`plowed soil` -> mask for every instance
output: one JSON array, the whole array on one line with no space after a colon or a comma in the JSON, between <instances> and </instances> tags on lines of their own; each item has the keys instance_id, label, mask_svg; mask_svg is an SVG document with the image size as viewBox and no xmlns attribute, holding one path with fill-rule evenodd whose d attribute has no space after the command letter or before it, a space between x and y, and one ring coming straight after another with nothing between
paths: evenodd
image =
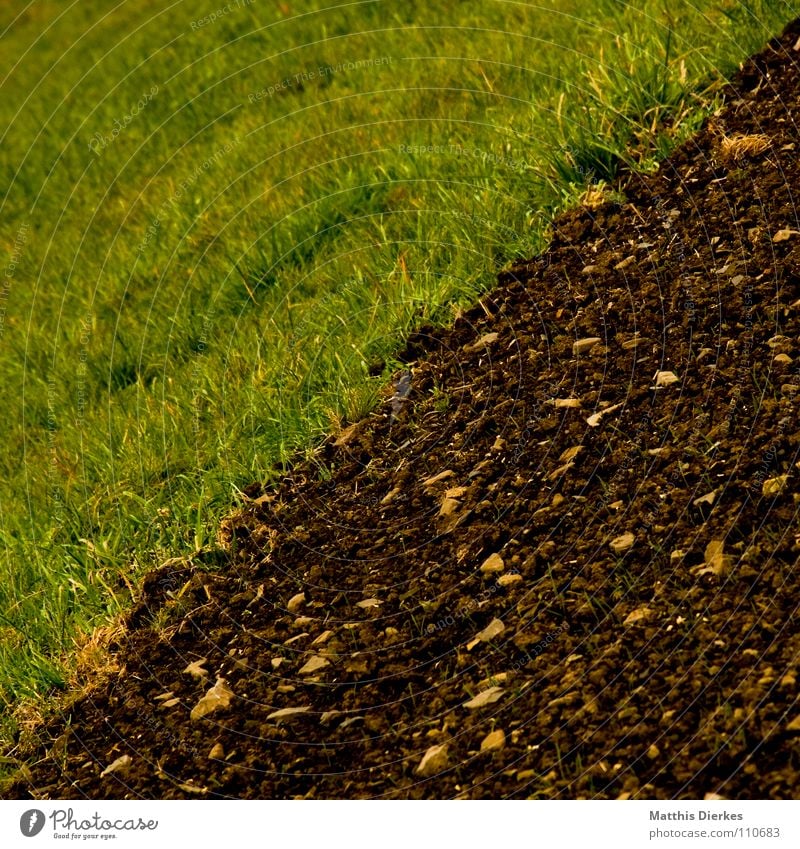
<instances>
[{"instance_id":1,"label":"plowed soil","mask_svg":"<svg viewBox=\"0 0 800 849\"><path fill-rule=\"evenodd\" d=\"M725 108L651 177L627 173L617 187L624 199L576 209L555 221L551 246L543 255L502 275L496 288L449 329L422 328L400 355L407 366L374 414L328 438L311 462L300 463L276 487L251 487L247 505L220 529L230 560L217 572L189 562L168 564L149 578L125 635L112 647L121 669L39 732L35 750L12 752L28 764L4 790L5 797L91 798L481 798L787 798L800 796L800 707L797 702L799 577L800 233L797 200L800 196L800 21L745 66L726 90Z\"/></svg>"}]
</instances>

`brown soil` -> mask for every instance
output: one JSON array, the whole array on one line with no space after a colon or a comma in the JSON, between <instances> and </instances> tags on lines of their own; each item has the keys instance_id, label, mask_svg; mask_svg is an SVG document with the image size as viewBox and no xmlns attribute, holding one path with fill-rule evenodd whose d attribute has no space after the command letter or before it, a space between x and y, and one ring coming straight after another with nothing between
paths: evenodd
<instances>
[{"instance_id":1,"label":"brown soil","mask_svg":"<svg viewBox=\"0 0 800 849\"><path fill-rule=\"evenodd\" d=\"M233 553L221 573L169 565L151 578L125 637L114 647L123 670L39 733L39 745L6 797L248 797L541 798L796 797L800 792L800 708L798 704L798 405L800 401L800 224L798 220L800 83L799 21L742 70L729 88L724 112L651 177L626 175L619 187L627 200L563 215L546 254L503 275L497 288L447 330L420 330L401 352L412 378L372 416L326 441L313 463L301 464L274 489L251 489L251 503L221 529ZM220 677L216 709L194 720L190 712ZM588 336L601 341L577 356L572 345ZM183 671L201 658L196 676Z\"/></svg>"}]
</instances>

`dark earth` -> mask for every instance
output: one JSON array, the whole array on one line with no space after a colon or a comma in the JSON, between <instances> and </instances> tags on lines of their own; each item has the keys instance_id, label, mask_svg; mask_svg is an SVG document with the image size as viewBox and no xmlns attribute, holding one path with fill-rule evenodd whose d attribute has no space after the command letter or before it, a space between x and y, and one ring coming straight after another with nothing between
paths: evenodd
<instances>
[{"instance_id":1,"label":"dark earth","mask_svg":"<svg viewBox=\"0 0 800 849\"><path fill-rule=\"evenodd\" d=\"M545 254L502 274L497 287L447 329L423 328L409 339L384 404L365 420L342 428L275 485L250 487L247 502L219 531L229 560L220 570L188 557L167 564L145 581L140 603L110 650L117 668L8 753L21 767L2 790L6 798L791 798L800 795L800 705L797 700L800 524L798 407L800 403L800 22L795 22L727 85L724 108L653 175L623 173L615 194L558 217Z\"/></svg>"}]
</instances>

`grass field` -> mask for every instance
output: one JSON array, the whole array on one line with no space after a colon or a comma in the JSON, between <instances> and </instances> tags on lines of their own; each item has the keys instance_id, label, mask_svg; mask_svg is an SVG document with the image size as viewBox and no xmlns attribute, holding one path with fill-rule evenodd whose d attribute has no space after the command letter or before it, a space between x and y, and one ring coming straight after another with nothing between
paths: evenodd
<instances>
[{"instance_id":1,"label":"grass field","mask_svg":"<svg viewBox=\"0 0 800 849\"><path fill-rule=\"evenodd\" d=\"M75 644L128 603L137 577L170 556L213 549L216 523L246 483L274 476L279 465L336 422L355 419L373 406L392 366L390 353L410 328L424 321L444 322L491 284L499 267L542 248L552 211L573 201L589 182L611 178L622 162L648 170L713 109L718 81L800 11L800 5L787 2L552 0L538 4L469 0L431 4L370 2L340 4L249 2L16 2L0 8L2 180L0 311L0 381L6 413L0 422L0 706L8 707L65 682ZM370 365L383 360L384 376L369 376Z\"/></svg>"}]
</instances>

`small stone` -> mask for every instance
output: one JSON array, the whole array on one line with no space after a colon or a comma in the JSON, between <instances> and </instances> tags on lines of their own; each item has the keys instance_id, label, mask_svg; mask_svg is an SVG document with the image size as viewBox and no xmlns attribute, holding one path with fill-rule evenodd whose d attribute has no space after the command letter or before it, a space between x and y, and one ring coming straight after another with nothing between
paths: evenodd
<instances>
[{"instance_id":1,"label":"small stone","mask_svg":"<svg viewBox=\"0 0 800 849\"><path fill-rule=\"evenodd\" d=\"M623 406L622 403L618 403L598 411L586 419L587 424L591 427L598 427L605 416L610 413L615 411Z\"/></svg>"},{"instance_id":2,"label":"small stone","mask_svg":"<svg viewBox=\"0 0 800 849\"><path fill-rule=\"evenodd\" d=\"M786 726L786 730L793 734L800 734L800 713Z\"/></svg>"},{"instance_id":3,"label":"small stone","mask_svg":"<svg viewBox=\"0 0 800 849\"><path fill-rule=\"evenodd\" d=\"M132 763L132 758L126 754L117 758L102 771L100 777L104 777L115 772L126 770Z\"/></svg>"},{"instance_id":4,"label":"small stone","mask_svg":"<svg viewBox=\"0 0 800 849\"><path fill-rule=\"evenodd\" d=\"M448 469L428 478L422 482L422 487L428 488L439 482L455 475L453 471Z\"/></svg>"},{"instance_id":5,"label":"small stone","mask_svg":"<svg viewBox=\"0 0 800 849\"><path fill-rule=\"evenodd\" d=\"M483 691L473 698L464 703L463 706L469 710L476 710L496 702L502 698L504 694L504 690L502 687L494 686Z\"/></svg>"},{"instance_id":6,"label":"small stone","mask_svg":"<svg viewBox=\"0 0 800 849\"><path fill-rule=\"evenodd\" d=\"M334 635L334 631L330 630L326 630L316 638L312 641L311 646L323 645Z\"/></svg>"},{"instance_id":7,"label":"small stone","mask_svg":"<svg viewBox=\"0 0 800 849\"><path fill-rule=\"evenodd\" d=\"M633 625L647 620L652 617L652 612L649 607L643 606L631 612L626 618L623 623L623 625Z\"/></svg>"},{"instance_id":8,"label":"small stone","mask_svg":"<svg viewBox=\"0 0 800 849\"><path fill-rule=\"evenodd\" d=\"M375 598L369 598L356 603L356 606L363 609L371 609L379 607L381 605L381 601Z\"/></svg>"},{"instance_id":9,"label":"small stone","mask_svg":"<svg viewBox=\"0 0 800 849\"><path fill-rule=\"evenodd\" d=\"M704 801L724 801L728 798L714 792L709 792L704 795Z\"/></svg>"},{"instance_id":10,"label":"small stone","mask_svg":"<svg viewBox=\"0 0 800 849\"><path fill-rule=\"evenodd\" d=\"M523 576L518 573L512 573L507 573L500 576L497 581L498 585L505 587L510 586L523 581Z\"/></svg>"},{"instance_id":11,"label":"small stone","mask_svg":"<svg viewBox=\"0 0 800 849\"><path fill-rule=\"evenodd\" d=\"M696 499L692 502L694 507L701 507L705 505L712 506L716 499L716 491L712 491Z\"/></svg>"},{"instance_id":12,"label":"small stone","mask_svg":"<svg viewBox=\"0 0 800 849\"><path fill-rule=\"evenodd\" d=\"M319 656L313 656L307 661L299 671L298 674L303 675L310 675L330 665L330 661L326 658Z\"/></svg>"},{"instance_id":13,"label":"small stone","mask_svg":"<svg viewBox=\"0 0 800 849\"><path fill-rule=\"evenodd\" d=\"M559 461L564 462L568 462L574 459L583 449L583 445L577 445L568 448L563 451L559 457Z\"/></svg>"},{"instance_id":14,"label":"small stone","mask_svg":"<svg viewBox=\"0 0 800 849\"><path fill-rule=\"evenodd\" d=\"M219 709L223 709L229 706L234 694L227 685L225 679L219 677L216 682L199 701L192 710L190 714L190 719L194 721L198 720L211 713Z\"/></svg>"},{"instance_id":15,"label":"small stone","mask_svg":"<svg viewBox=\"0 0 800 849\"><path fill-rule=\"evenodd\" d=\"M705 548L704 557L705 568L699 570L699 574L703 574L712 573L719 576L724 575L728 570L731 564L732 558L724 553L724 540L718 539L709 542Z\"/></svg>"},{"instance_id":16,"label":"small stone","mask_svg":"<svg viewBox=\"0 0 800 849\"><path fill-rule=\"evenodd\" d=\"M493 553L484 561L479 570L484 574L490 574L502 572L505 568L504 562L501 556L497 553Z\"/></svg>"},{"instance_id":17,"label":"small stone","mask_svg":"<svg viewBox=\"0 0 800 849\"><path fill-rule=\"evenodd\" d=\"M507 672L498 672L500 673L495 673L478 682L478 687L488 688L486 687L505 685L511 675Z\"/></svg>"},{"instance_id":18,"label":"small stone","mask_svg":"<svg viewBox=\"0 0 800 849\"><path fill-rule=\"evenodd\" d=\"M499 618L495 618L482 630L474 638L480 642L487 642L493 639L503 632L505 628L504 623Z\"/></svg>"},{"instance_id":19,"label":"small stone","mask_svg":"<svg viewBox=\"0 0 800 849\"><path fill-rule=\"evenodd\" d=\"M574 398L559 398L557 399L553 399L554 406L558 409L575 409L580 408L581 404L580 399Z\"/></svg>"},{"instance_id":20,"label":"small stone","mask_svg":"<svg viewBox=\"0 0 800 849\"><path fill-rule=\"evenodd\" d=\"M600 337L588 337L577 340L573 343L572 350L573 356L579 356L590 351L595 345L599 344L602 340Z\"/></svg>"},{"instance_id":21,"label":"small stone","mask_svg":"<svg viewBox=\"0 0 800 849\"><path fill-rule=\"evenodd\" d=\"M680 381L678 376L672 371L657 371L655 378L655 387L662 388L673 384Z\"/></svg>"},{"instance_id":22,"label":"small stone","mask_svg":"<svg viewBox=\"0 0 800 849\"><path fill-rule=\"evenodd\" d=\"M619 554L628 550L634 545L635 539L634 533L627 532L615 538L609 543L610 547L614 553Z\"/></svg>"},{"instance_id":23,"label":"small stone","mask_svg":"<svg viewBox=\"0 0 800 849\"><path fill-rule=\"evenodd\" d=\"M775 243L779 243L790 239L795 236L800 235L800 231L790 229L782 229L776 232L772 240Z\"/></svg>"},{"instance_id":24,"label":"small stone","mask_svg":"<svg viewBox=\"0 0 800 849\"><path fill-rule=\"evenodd\" d=\"M762 495L766 497L773 496L780 494L785 490L788 480L788 475L784 474L777 477L768 479L763 482L762 489Z\"/></svg>"},{"instance_id":25,"label":"small stone","mask_svg":"<svg viewBox=\"0 0 800 849\"><path fill-rule=\"evenodd\" d=\"M449 759L446 743L441 745L433 746L426 751L420 763L415 770L417 774L423 777L431 777L441 772L447 768Z\"/></svg>"},{"instance_id":26,"label":"small stone","mask_svg":"<svg viewBox=\"0 0 800 849\"><path fill-rule=\"evenodd\" d=\"M306 597L304 592L301 592L291 597L287 604L287 610L291 613L295 613L306 603Z\"/></svg>"},{"instance_id":27,"label":"small stone","mask_svg":"<svg viewBox=\"0 0 800 849\"><path fill-rule=\"evenodd\" d=\"M658 747L653 743L647 750L647 756L652 760L656 760L660 755L660 751Z\"/></svg>"},{"instance_id":28,"label":"small stone","mask_svg":"<svg viewBox=\"0 0 800 849\"><path fill-rule=\"evenodd\" d=\"M332 720L342 715L342 712L338 710L329 710L331 711L326 711L321 714L320 721L321 724L326 726L330 724Z\"/></svg>"},{"instance_id":29,"label":"small stone","mask_svg":"<svg viewBox=\"0 0 800 849\"><path fill-rule=\"evenodd\" d=\"M209 677L209 672L202 667L208 662L207 658L203 657L187 665L183 672L201 680L203 680Z\"/></svg>"},{"instance_id":30,"label":"small stone","mask_svg":"<svg viewBox=\"0 0 800 849\"><path fill-rule=\"evenodd\" d=\"M492 451L501 451L507 449L507 441L501 437L497 436L491 448Z\"/></svg>"},{"instance_id":31,"label":"small stone","mask_svg":"<svg viewBox=\"0 0 800 849\"><path fill-rule=\"evenodd\" d=\"M280 722L293 719L300 715L309 711L311 707L305 706L307 707L290 707L277 710L267 716L267 720Z\"/></svg>"},{"instance_id":32,"label":"small stone","mask_svg":"<svg viewBox=\"0 0 800 849\"><path fill-rule=\"evenodd\" d=\"M625 350L629 350L637 348L639 345L644 344L650 341L650 340L644 337L635 337L622 343L622 348Z\"/></svg>"},{"instance_id":33,"label":"small stone","mask_svg":"<svg viewBox=\"0 0 800 849\"><path fill-rule=\"evenodd\" d=\"M792 357L784 353L779 353L774 358L774 362L781 364L791 364L793 361Z\"/></svg>"},{"instance_id":34,"label":"small stone","mask_svg":"<svg viewBox=\"0 0 800 849\"><path fill-rule=\"evenodd\" d=\"M380 504L385 506L391 503L402 491L400 487L395 487L385 496L381 499Z\"/></svg>"},{"instance_id":35,"label":"small stone","mask_svg":"<svg viewBox=\"0 0 800 849\"><path fill-rule=\"evenodd\" d=\"M631 265L635 262L635 258L632 254L619 262L614 266L615 270L623 270Z\"/></svg>"},{"instance_id":36,"label":"small stone","mask_svg":"<svg viewBox=\"0 0 800 849\"><path fill-rule=\"evenodd\" d=\"M493 332L484 335L475 342L464 346L464 351L468 353L473 353L486 348L493 344L499 337L499 333Z\"/></svg>"},{"instance_id":37,"label":"small stone","mask_svg":"<svg viewBox=\"0 0 800 849\"><path fill-rule=\"evenodd\" d=\"M457 499L450 497L446 497L443 501L439 513L439 517L447 517L453 515L460 508L460 503Z\"/></svg>"},{"instance_id":38,"label":"small stone","mask_svg":"<svg viewBox=\"0 0 800 849\"><path fill-rule=\"evenodd\" d=\"M209 752L208 757L211 760L223 760L225 755L224 748L221 743L217 742L211 749Z\"/></svg>"},{"instance_id":39,"label":"small stone","mask_svg":"<svg viewBox=\"0 0 800 849\"><path fill-rule=\"evenodd\" d=\"M480 748L481 753L503 750L506 740L506 735L502 729L496 729L496 730L488 734L481 743Z\"/></svg>"}]
</instances>

